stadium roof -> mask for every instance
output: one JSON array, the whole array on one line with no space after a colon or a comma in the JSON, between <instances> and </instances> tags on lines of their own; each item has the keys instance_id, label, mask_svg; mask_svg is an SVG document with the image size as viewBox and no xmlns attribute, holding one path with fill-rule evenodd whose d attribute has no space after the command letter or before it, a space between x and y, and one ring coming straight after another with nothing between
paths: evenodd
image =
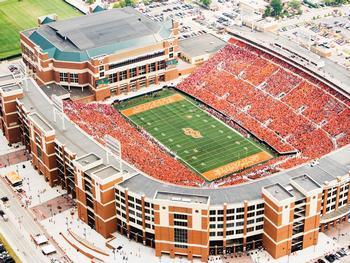
<instances>
[{"instance_id":1,"label":"stadium roof","mask_svg":"<svg viewBox=\"0 0 350 263\"><path fill-rule=\"evenodd\" d=\"M226 42L215 36L211 34L204 34L197 36L182 40L179 43L181 52L183 52L188 55L192 57L200 56L206 54L211 54L216 52L220 49L226 45Z\"/></svg>"},{"instance_id":2,"label":"stadium roof","mask_svg":"<svg viewBox=\"0 0 350 263\"><path fill-rule=\"evenodd\" d=\"M45 24L36 29L27 30L23 32L26 36L44 51L48 53L49 57L64 61L85 61L93 57L112 54L122 50L148 45L154 44L171 37L171 31L172 25L171 21L167 21L161 24L151 20L132 8L126 7L127 8L113 9L70 19Z\"/></svg>"},{"instance_id":3,"label":"stadium roof","mask_svg":"<svg viewBox=\"0 0 350 263\"><path fill-rule=\"evenodd\" d=\"M350 144L319 159L319 164L312 166L307 164L272 175L244 184L227 187L213 189L205 188L196 188L183 186L179 186L160 181L143 174L139 173L127 163L123 162L123 171L127 171L130 177L119 185L129 189L129 191L142 195L143 194L150 199L154 198L157 192L169 193L187 195L209 196L211 205L227 203L231 204L236 203L240 203L245 200L251 201L261 199L261 192L263 187L277 183L284 187L290 183L292 178L302 175L307 175L320 185L327 181L333 180L340 176L348 174L350 167ZM105 166L109 165L106 161L106 156L105 151L102 147L89 137L73 123L66 121L66 129L63 130L61 121L54 122L52 119L53 113L53 108L51 102L41 89L35 84L33 80L28 80L28 91L24 89L25 95L21 100L25 107L33 112L37 112L51 127L55 129L55 135L57 139L80 157L89 153L94 153L103 159ZM111 158L111 165L118 167L117 161Z\"/></svg>"}]
</instances>

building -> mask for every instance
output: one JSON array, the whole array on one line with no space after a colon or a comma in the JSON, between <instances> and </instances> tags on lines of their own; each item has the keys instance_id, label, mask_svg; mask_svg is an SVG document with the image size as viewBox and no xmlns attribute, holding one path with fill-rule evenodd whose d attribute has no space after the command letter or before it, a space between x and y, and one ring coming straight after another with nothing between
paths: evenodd
<instances>
[{"instance_id":1,"label":"building","mask_svg":"<svg viewBox=\"0 0 350 263\"><path fill-rule=\"evenodd\" d=\"M54 21L40 24L38 28L22 31L20 36L23 60L34 76L39 85L45 85L53 83L62 85L68 89L77 88L90 91L90 100L102 100L114 94L124 93L164 81L168 81L178 77L178 73L176 68L178 48L178 23L173 21L167 21L162 24L155 22L141 14L132 8L127 8L107 10L63 21Z\"/></svg>"},{"instance_id":2,"label":"building","mask_svg":"<svg viewBox=\"0 0 350 263\"><path fill-rule=\"evenodd\" d=\"M1 87L1 102L14 101L14 106L2 108L3 114L16 113L16 129L7 129L5 134L14 142L22 141L33 156L32 164L46 179L50 185L62 185L77 202L79 218L105 237L118 233L125 235L131 239L154 248L157 257L165 253L173 257L177 255L186 256L190 259L197 257L206 262L208 255L238 253L263 246L273 257L277 258L317 244L318 231L323 231L349 218L350 208L350 173L350 145L321 158L318 164L302 166L248 183L229 187L214 189L182 187L161 182L145 175L123 161L121 170L119 160L112 158L107 159L105 148L63 116L64 123L59 117L53 120L54 108L49 98L33 80L29 80L26 88L22 89L22 83L16 85L16 98L12 95L13 90L6 89L9 84Z\"/></svg>"},{"instance_id":3,"label":"building","mask_svg":"<svg viewBox=\"0 0 350 263\"><path fill-rule=\"evenodd\" d=\"M204 34L179 41L180 51L180 57L185 61L193 65L199 65L207 60L219 50L226 45L226 42L211 34L207 33L208 34Z\"/></svg>"},{"instance_id":4,"label":"building","mask_svg":"<svg viewBox=\"0 0 350 263\"><path fill-rule=\"evenodd\" d=\"M349 218L350 210L350 144L323 157L315 163L300 166L244 184L214 189L177 186L151 178L125 161L121 162L115 158L107 158L106 149L72 122L62 113L53 119L55 109L50 98L54 89L47 91L30 78L26 83L17 80L11 73L0 74L1 123L4 134L11 143L22 142L33 156L32 163L51 185L61 185L77 202L79 218L107 238L116 234L122 234L135 241L154 248L157 256L168 253L172 257L179 255L186 256L190 259L196 257L206 262L208 255L238 253L264 247L275 259L316 244L319 231L324 231ZM65 100L70 96L62 90L59 96ZM286 53L281 49L277 49L282 55ZM264 52L267 47L258 47ZM289 64L295 61L284 60ZM302 68L306 74L312 74ZM270 50L272 56L277 55ZM329 84L320 78L323 83Z\"/></svg>"}]
</instances>

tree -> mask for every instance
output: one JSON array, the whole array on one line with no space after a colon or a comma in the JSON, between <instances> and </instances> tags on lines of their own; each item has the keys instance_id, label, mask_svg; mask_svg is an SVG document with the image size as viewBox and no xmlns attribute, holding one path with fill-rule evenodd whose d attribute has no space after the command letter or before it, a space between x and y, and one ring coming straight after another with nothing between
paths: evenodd
<instances>
[{"instance_id":1,"label":"tree","mask_svg":"<svg viewBox=\"0 0 350 263\"><path fill-rule=\"evenodd\" d=\"M281 0L271 0L270 7L271 5L272 10L271 14L273 17L277 17L280 16L283 9L282 3Z\"/></svg>"},{"instance_id":2,"label":"tree","mask_svg":"<svg viewBox=\"0 0 350 263\"><path fill-rule=\"evenodd\" d=\"M120 1L113 4L113 8L120 8L128 6L135 6L135 1L133 0L120 0Z\"/></svg>"},{"instance_id":3,"label":"tree","mask_svg":"<svg viewBox=\"0 0 350 263\"><path fill-rule=\"evenodd\" d=\"M135 1L133 0L124 0L125 6L135 6Z\"/></svg>"},{"instance_id":4,"label":"tree","mask_svg":"<svg viewBox=\"0 0 350 263\"><path fill-rule=\"evenodd\" d=\"M204 6L209 7L209 6L211 2L211 0L200 0L200 1Z\"/></svg>"},{"instance_id":5,"label":"tree","mask_svg":"<svg viewBox=\"0 0 350 263\"><path fill-rule=\"evenodd\" d=\"M271 6L267 6L264 12L263 17L267 17L271 16L271 11L272 13Z\"/></svg>"},{"instance_id":6,"label":"tree","mask_svg":"<svg viewBox=\"0 0 350 263\"><path fill-rule=\"evenodd\" d=\"M301 7L301 2L298 0L291 0L288 4L289 7L296 11L298 11Z\"/></svg>"}]
</instances>

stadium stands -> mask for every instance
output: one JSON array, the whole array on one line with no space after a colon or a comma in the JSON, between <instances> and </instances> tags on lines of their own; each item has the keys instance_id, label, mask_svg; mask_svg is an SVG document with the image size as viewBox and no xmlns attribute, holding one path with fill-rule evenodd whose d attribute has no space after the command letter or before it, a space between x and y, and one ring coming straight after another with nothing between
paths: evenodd
<instances>
[{"instance_id":1,"label":"stadium stands","mask_svg":"<svg viewBox=\"0 0 350 263\"><path fill-rule=\"evenodd\" d=\"M283 155L230 176L216 181L211 187L237 184L263 177L281 170L291 168L322 156L350 142L350 105L349 100L305 73L282 61L251 46L237 40L233 40L177 86L178 89L203 102L203 108L235 129L245 136L253 135L262 142L267 144ZM102 139L105 134L109 134L121 141L123 148L122 155L128 161L147 174L155 178L176 184L195 186L202 186L205 182L192 171L180 163L173 157L157 142L148 136L146 132L137 130L110 106L94 104L88 105L70 102L66 104L66 111L69 117L91 136L103 143Z\"/></svg>"},{"instance_id":2,"label":"stadium stands","mask_svg":"<svg viewBox=\"0 0 350 263\"><path fill-rule=\"evenodd\" d=\"M280 153L296 151L299 153L298 158L288 158L279 168L289 168L293 166L322 156L350 142L350 117L349 100L303 72L280 60L237 40L231 40L229 45L220 50L217 54L178 85L178 89L200 100L230 118Z\"/></svg>"},{"instance_id":3,"label":"stadium stands","mask_svg":"<svg viewBox=\"0 0 350 263\"><path fill-rule=\"evenodd\" d=\"M122 145L122 158L133 164L139 169L151 176L157 179L176 184L194 186L200 186L204 181L197 175L161 149L157 143L150 139L146 133L138 131L130 124L115 110L110 105L96 104L85 104L73 102L67 102L65 105L65 111L69 118L95 139L102 143L105 135L108 134L114 137L120 141Z\"/></svg>"}]
</instances>

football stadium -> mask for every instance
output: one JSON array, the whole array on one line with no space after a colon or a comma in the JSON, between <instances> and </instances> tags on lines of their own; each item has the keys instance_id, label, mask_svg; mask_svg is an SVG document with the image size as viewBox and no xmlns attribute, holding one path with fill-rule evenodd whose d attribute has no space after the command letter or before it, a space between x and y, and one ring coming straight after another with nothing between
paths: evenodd
<instances>
[{"instance_id":1,"label":"football stadium","mask_svg":"<svg viewBox=\"0 0 350 263\"><path fill-rule=\"evenodd\" d=\"M126 107L122 105L121 114L128 118L137 126L145 130L172 154L208 181L212 181L254 165L271 159L272 155L267 152L260 146L250 140L245 138L239 133L201 109L201 107L178 93L173 94L171 93L161 98L155 96L153 100L141 104L140 99L137 99L138 104L133 106L133 103L128 101Z\"/></svg>"},{"instance_id":2,"label":"football stadium","mask_svg":"<svg viewBox=\"0 0 350 263\"><path fill-rule=\"evenodd\" d=\"M264 249L275 259L317 245L319 233L348 220L350 212L350 91L311 67L307 67L268 45L263 46L243 37L234 36L222 48L176 85L167 86L141 94L125 88L122 95L109 102L76 100L69 97L69 92L53 96L40 79L36 81L32 78L18 81L10 74L0 76L1 126L8 141L12 143L21 142L32 154L32 163L52 186L61 185L76 201L79 218L108 240L122 234L134 241L153 248L157 257L168 254L172 257L181 256L208 261L209 255L236 255L258 249ZM122 84L129 86L141 77L147 83L150 76L156 79L170 68L172 78L177 69L177 63L159 63L163 68L154 67L156 72L148 70L155 59L163 59L174 51L169 41L178 47L174 35L176 24L172 23L158 43L150 43L163 51L158 57L146 56L128 63L101 59L89 58L78 63L86 63L95 77L100 73L99 68L103 67L103 77L126 75ZM31 70L36 66L28 56L24 61ZM45 26L42 30L55 38L53 30ZM137 55L138 46L133 50L127 49L128 54ZM129 15L137 25L144 21ZM28 53L32 49L28 41L24 50ZM95 86L97 94L106 87ZM76 64L65 61L65 68ZM92 33L85 28L81 34Z\"/></svg>"}]
</instances>

